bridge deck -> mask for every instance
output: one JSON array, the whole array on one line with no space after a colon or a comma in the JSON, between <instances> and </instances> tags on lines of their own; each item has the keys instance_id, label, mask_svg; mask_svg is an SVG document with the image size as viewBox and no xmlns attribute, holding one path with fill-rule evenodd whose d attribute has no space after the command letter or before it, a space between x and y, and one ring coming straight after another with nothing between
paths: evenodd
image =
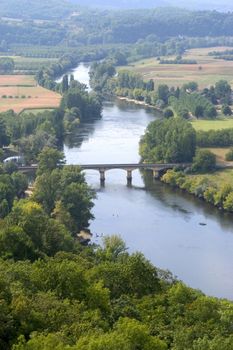
<instances>
[{"instance_id":1,"label":"bridge deck","mask_svg":"<svg viewBox=\"0 0 233 350\"><path fill-rule=\"evenodd\" d=\"M113 164L109 164L105 163L107 164L75 164L78 166L83 170L107 170L116 169L131 170L140 169L138 168L145 169L150 169L154 170L158 169L159 170L168 168L181 167L186 167L190 165L190 163L152 163L148 164L142 163L129 163L123 164L125 163ZM37 170L38 166L37 165L34 165L30 166L23 166L19 167L19 170L24 171Z\"/></svg>"}]
</instances>

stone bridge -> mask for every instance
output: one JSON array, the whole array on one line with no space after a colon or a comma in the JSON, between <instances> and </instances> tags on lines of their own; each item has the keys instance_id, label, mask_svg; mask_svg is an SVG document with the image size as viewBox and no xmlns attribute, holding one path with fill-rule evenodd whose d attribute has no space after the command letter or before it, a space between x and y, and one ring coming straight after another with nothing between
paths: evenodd
<instances>
[{"instance_id":1,"label":"stone bridge","mask_svg":"<svg viewBox=\"0 0 233 350\"><path fill-rule=\"evenodd\" d=\"M169 169L174 169L172 168L178 167L183 169L191 165L188 163L162 163L164 164L156 163L148 163L150 164L142 163L129 163L127 164L119 163L117 164L76 164L83 170L95 170L99 172L100 176L100 181L103 185L105 182L105 177L106 171L116 169L120 169L126 171L127 175L127 183L130 184L132 183L132 172L137 169L150 170L153 172L153 177L156 178L160 176L164 172ZM28 172L37 170L37 165L33 165L29 166L23 166L18 168L18 170L26 173Z\"/></svg>"}]
</instances>

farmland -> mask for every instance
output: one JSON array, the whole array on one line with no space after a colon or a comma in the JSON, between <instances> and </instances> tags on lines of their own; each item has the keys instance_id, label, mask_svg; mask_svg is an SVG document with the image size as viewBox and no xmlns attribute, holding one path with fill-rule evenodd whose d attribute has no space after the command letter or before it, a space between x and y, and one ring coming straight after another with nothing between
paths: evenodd
<instances>
[{"instance_id":1,"label":"farmland","mask_svg":"<svg viewBox=\"0 0 233 350\"><path fill-rule=\"evenodd\" d=\"M36 86L36 82L33 76L27 75L0 75L0 87L21 86L35 87Z\"/></svg>"},{"instance_id":2,"label":"farmland","mask_svg":"<svg viewBox=\"0 0 233 350\"><path fill-rule=\"evenodd\" d=\"M61 96L57 93L46 89L40 86L38 86L33 76L14 75L8 76L4 75L0 77L0 112L4 112L10 109L14 110L14 112L19 113L26 109L40 109L55 108L59 107Z\"/></svg>"},{"instance_id":3,"label":"farmland","mask_svg":"<svg viewBox=\"0 0 233 350\"><path fill-rule=\"evenodd\" d=\"M153 79L158 84L166 84L170 86L180 86L191 81L197 82L200 88L203 88L214 84L221 79L227 80L233 86L233 61L226 61L222 59L216 59L212 56L208 56L208 53L214 51L223 51L229 48L225 47L216 47L214 48L207 48L193 49L186 52L183 56L184 59L195 60L198 64L159 64L159 62L156 58L152 58L139 61L125 68L129 69L141 74L145 80ZM171 57L173 60L175 57Z\"/></svg>"}]
</instances>

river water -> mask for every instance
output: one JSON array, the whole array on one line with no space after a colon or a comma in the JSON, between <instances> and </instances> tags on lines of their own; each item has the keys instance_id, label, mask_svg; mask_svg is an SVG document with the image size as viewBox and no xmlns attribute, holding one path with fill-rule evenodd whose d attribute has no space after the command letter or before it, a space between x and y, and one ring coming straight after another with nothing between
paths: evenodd
<instances>
[{"instance_id":1,"label":"river water","mask_svg":"<svg viewBox=\"0 0 233 350\"><path fill-rule=\"evenodd\" d=\"M199 200L152 179L149 173L133 172L132 188L126 186L126 173L122 170L111 170L106 173L106 180L105 187L100 186L98 171L86 171L86 180L97 192L97 197L93 211L95 218L92 222L90 227L93 234L93 241L99 243L102 235L120 234L131 251L140 251L157 266L163 269L168 269L175 275L191 287L200 289L206 294L233 300L233 216L223 213ZM79 133L72 140L68 140L64 146L65 155L68 164L113 163L131 163L139 161L138 144L140 138L149 122L159 117L155 112L136 106L117 101L117 102L105 102L102 119L89 123L82 124ZM76 79L88 85L88 67L82 64L73 71ZM205 226L199 224L204 222Z\"/></svg>"}]
</instances>

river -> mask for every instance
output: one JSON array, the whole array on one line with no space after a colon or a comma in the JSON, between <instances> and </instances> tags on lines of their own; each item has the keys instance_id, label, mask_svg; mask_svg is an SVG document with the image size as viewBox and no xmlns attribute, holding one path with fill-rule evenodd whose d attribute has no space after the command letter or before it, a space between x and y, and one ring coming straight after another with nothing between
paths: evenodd
<instances>
[{"instance_id":1,"label":"river","mask_svg":"<svg viewBox=\"0 0 233 350\"><path fill-rule=\"evenodd\" d=\"M106 182L105 187L100 187L99 178L99 173L95 171L86 171L86 181L97 191L97 197L93 211L95 218L91 223L90 229L93 233L93 242L100 242L99 236L105 235L118 234L123 238L131 252L140 251L158 267L164 269L168 269L175 275L191 287L200 289L206 294L233 300L233 216L223 213L199 200L152 179L150 174L142 174L138 171L133 172L132 188L126 186L126 173L122 170L111 170L106 173ZM89 123L82 124L78 135L72 140L68 140L64 146L65 155L68 164L106 163L131 163L139 161L138 144L140 138L149 122L158 117L155 112L123 102L105 102L102 119ZM76 79L88 85L88 67L82 64L73 71ZM205 226L199 225L204 222Z\"/></svg>"}]
</instances>

